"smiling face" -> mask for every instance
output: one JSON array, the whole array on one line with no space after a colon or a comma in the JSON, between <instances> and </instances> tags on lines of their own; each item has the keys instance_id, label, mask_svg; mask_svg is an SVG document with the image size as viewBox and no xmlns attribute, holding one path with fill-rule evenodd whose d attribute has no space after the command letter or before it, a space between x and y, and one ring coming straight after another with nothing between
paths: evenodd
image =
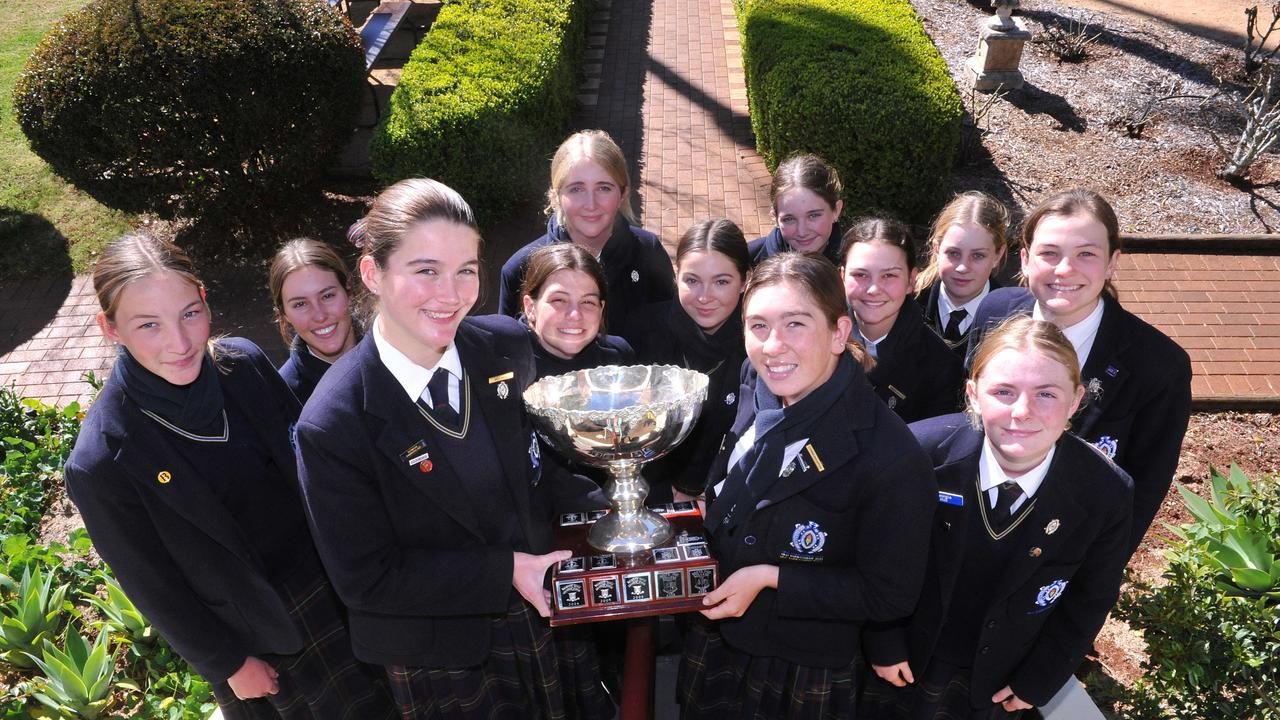
<instances>
[{"instance_id":1,"label":"smiling face","mask_svg":"<svg viewBox=\"0 0 1280 720\"><path fill-rule=\"evenodd\" d=\"M938 267L945 291L952 304L958 307L976 298L982 291L999 261L999 257L993 236L984 227L974 224L949 225L938 242L936 250Z\"/></svg>"},{"instance_id":2,"label":"smiling face","mask_svg":"<svg viewBox=\"0 0 1280 720\"><path fill-rule=\"evenodd\" d=\"M626 188L622 186L600 165L590 159L580 159L568 171L558 191L558 196L560 211L571 239L598 254L612 233L613 224L624 199Z\"/></svg>"},{"instance_id":3,"label":"smiling face","mask_svg":"<svg viewBox=\"0 0 1280 720\"><path fill-rule=\"evenodd\" d=\"M1106 226L1087 213L1070 215L1050 215L1042 218L1036 227L1030 246L1021 250L1022 272L1044 318L1061 328L1071 327L1087 317L1095 308L1108 280L1112 276L1120 251L1110 252Z\"/></svg>"},{"instance_id":4,"label":"smiling face","mask_svg":"<svg viewBox=\"0 0 1280 720\"><path fill-rule=\"evenodd\" d=\"M909 269L906 253L900 247L880 242L857 242L850 246L844 265L840 269L849 306L857 319L859 330L867 340L878 340L888 334L914 281L915 272Z\"/></svg>"},{"instance_id":5,"label":"smiling face","mask_svg":"<svg viewBox=\"0 0 1280 720\"><path fill-rule=\"evenodd\" d=\"M1062 363L1036 350L1006 348L992 357L982 369L978 379L967 382L966 395L971 406L981 419L983 429L1002 470L1011 477L1017 477L1040 463L1063 432L1083 397L1084 388L1074 383L1068 370Z\"/></svg>"},{"instance_id":6,"label":"smiling face","mask_svg":"<svg viewBox=\"0 0 1280 720\"><path fill-rule=\"evenodd\" d=\"M201 290L187 279L173 272L161 271L131 283L122 290L116 305L114 319L107 319L104 313L98 313L97 320L105 338L124 346L143 367L170 383L179 386L189 385L198 378L210 333L208 310Z\"/></svg>"},{"instance_id":7,"label":"smiling face","mask_svg":"<svg viewBox=\"0 0 1280 720\"><path fill-rule=\"evenodd\" d=\"M413 226L380 268L372 257L365 255L360 262L361 278L370 291L377 295L378 328L385 339L417 364L426 368L433 367L453 340L458 326L479 296L479 235L469 226L441 219L421 222Z\"/></svg>"},{"instance_id":8,"label":"smiling face","mask_svg":"<svg viewBox=\"0 0 1280 720\"><path fill-rule=\"evenodd\" d=\"M745 342L747 354L754 368L767 387L787 405L798 402L830 378L841 353L845 352L851 323L846 316L839 316L833 328L810 295L794 282L784 282L758 288L748 298L745 309Z\"/></svg>"},{"instance_id":9,"label":"smiling face","mask_svg":"<svg viewBox=\"0 0 1280 720\"><path fill-rule=\"evenodd\" d=\"M282 284L283 313L286 320L315 356L332 363L354 345L355 335L349 309L348 294L332 271L315 266L305 266L289 274Z\"/></svg>"},{"instance_id":10,"label":"smiling face","mask_svg":"<svg viewBox=\"0 0 1280 720\"><path fill-rule=\"evenodd\" d=\"M722 327L736 309L745 281L732 260L720 252L710 251L706 252L690 252L682 259L677 270L679 302L684 310L705 333L712 334Z\"/></svg>"},{"instance_id":11,"label":"smiling face","mask_svg":"<svg viewBox=\"0 0 1280 720\"><path fill-rule=\"evenodd\" d=\"M783 238L793 250L813 254L823 252L842 209L842 201L837 201L834 208L820 196L805 188L797 187L784 192L777 198L775 220Z\"/></svg>"},{"instance_id":12,"label":"smiling face","mask_svg":"<svg viewBox=\"0 0 1280 720\"><path fill-rule=\"evenodd\" d=\"M599 333L603 315L604 302L595 280L588 274L579 270L561 269L551 274L544 285L540 295L536 300L527 295L523 298L525 316L543 348L561 359L572 359L593 341Z\"/></svg>"}]
</instances>

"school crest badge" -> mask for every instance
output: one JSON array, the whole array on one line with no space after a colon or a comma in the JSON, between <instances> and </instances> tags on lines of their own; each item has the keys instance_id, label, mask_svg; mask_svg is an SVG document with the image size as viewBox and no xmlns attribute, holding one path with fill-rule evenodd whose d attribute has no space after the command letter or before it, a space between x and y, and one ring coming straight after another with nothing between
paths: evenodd
<instances>
[{"instance_id":1,"label":"school crest badge","mask_svg":"<svg viewBox=\"0 0 1280 720\"><path fill-rule=\"evenodd\" d=\"M531 443L528 449L528 452L532 468L536 469L540 467L540 448L536 434L531 433Z\"/></svg>"},{"instance_id":2,"label":"school crest badge","mask_svg":"<svg viewBox=\"0 0 1280 720\"><path fill-rule=\"evenodd\" d=\"M631 270L630 277L633 283L638 283L640 279L640 276L637 270Z\"/></svg>"},{"instance_id":3,"label":"school crest badge","mask_svg":"<svg viewBox=\"0 0 1280 720\"><path fill-rule=\"evenodd\" d=\"M497 395L499 399L504 400L508 398L509 394L509 389L507 383L504 381L498 384L496 391Z\"/></svg>"},{"instance_id":4,"label":"school crest badge","mask_svg":"<svg viewBox=\"0 0 1280 720\"><path fill-rule=\"evenodd\" d=\"M732 405L736 400L736 394L730 391L725 397L725 405Z\"/></svg>"},{"instance_id":5,"label":"school crest badge","mask_svg":"<svg viewBox=\"0 0 1280 720\"><path fill-rule=\"evenodd\" d=\"M797 551L812 555L819 553L823 550L828 533L820 530L819 524L813 520L806 523L797 523L791 539L791 547Z\"/></svg>"},{"instance_id":6,"label":"school crest badge","mask_svg":"<svg viewBox=\"0 0 1280 720\"><path fill-rule=\"evenodd\" d=\"M1054 581L1048 585L1041 587L1038 593L1036 601L1036 605L1040 607L1047 607L1057 601L1065 590L1069 582L1064 579L1059 579Z\"/></svg>"},{"instance_id":7,"label":"school crest badge","mask_svg":"<svg viewBox=\"0 0 1280 720\"><path fill-rule=\"evenodd\" d=\"M1106 458L1114 460L1118 447L1118 441L1110 436L1102 436L1094 445Z\"/></svg>"}]
</instances>

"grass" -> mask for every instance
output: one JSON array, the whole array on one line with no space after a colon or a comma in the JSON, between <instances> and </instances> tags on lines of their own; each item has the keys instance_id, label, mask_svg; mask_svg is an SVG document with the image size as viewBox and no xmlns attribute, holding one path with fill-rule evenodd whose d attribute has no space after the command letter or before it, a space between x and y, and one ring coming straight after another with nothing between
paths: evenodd
<instances>
[{"instance_id":1,"label":"grass","mask_svg":"<svg viewBox=\"0 0 1280 720\"><path fill-rule=\"evenodd\" d=\"M12 90L29 54L44 34L62 15L85 4L85 0L0 0L0 173L0 278L87 272L98 250L113 238L133 227L135 217L107 208L60 179L39 157L32 153L14 115Z\"/></svg>"}]
</instances>

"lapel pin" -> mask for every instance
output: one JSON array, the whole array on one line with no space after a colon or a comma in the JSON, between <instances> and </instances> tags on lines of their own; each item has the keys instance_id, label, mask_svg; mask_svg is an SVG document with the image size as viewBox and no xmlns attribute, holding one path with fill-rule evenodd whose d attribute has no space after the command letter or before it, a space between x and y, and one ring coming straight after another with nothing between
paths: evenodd
<instances>
[{"instance_id":1,"label":"lapel pin","mask_svg":"<svg viewBox=\"0 0 1280 720\"><path fill-rule=\"evenodd\" d=\"M499 399L504 400L508 398L509 393L509 389L507 384L505 381L498 384L496 392Z\"/></svg>"},{"instance_id":2,"label":"lapel pin","mask_svg":"<svg viewBox=\"0 0 1280 720\"><path fill-rule=\"evenodd\" d=\"M1029 551L1029 556L1034 558L1039 557L1042 553L1042 549L1039 547L1032 547Z\"/></svg>"},{"instance_id":3,"label":"lapel pin","mask_svg":"<svg viewBox=\"0 0 1280 720\"><path fill-rule=\"evenodd\" d=\"M509 380L514 378L514 373L510 371L505 373L488 378L488 384L494 384Z\"/></svg>"},{"instance_id":4,"label":"lapel pin","mask_svg":"<svg viewBox=\"0 0 1280 720\"><path fill-rule=\"evenodd\" d=\"M1058 530L1060 526L1060 522L1057 518L1053 519L1045 526L1044 530L1045 534L1050 535L1054 534Z\"/></svg>"},{"instance_id":5,"label":"lapel pin","mask_svg":"<svg viewBox=\"0 0 1280 720\"><path fill-rule=\"evenodd\" d=\"M422 473L429 473L433 468L433 464L430 459L426 459L417 465L419 469Z\"/></svg>"},{"instance_id":6,"label":"lapel pin","mask_svg":"<svg viewBox=\"0 0 1280 720\"><path fill-rule=\"evenodd\" d=\"M639 282L640 276L637 270L631 270L630 277L633 283Z\"/></svg>"},{"instance_id":7,"label":"lapel pin","mask_svg":"<svg viewBox=\"0 0 1280 720\"><path fill-rule=\"evenodd\" d=\"M805 444L805 449L819 472L824 472L825 468L824 465L818 456L812 444Z\"/></svg>"},{"instance_id":8,"label":"lapel pin","mask_svg":"<svg viewBox=\"0 0 1280 720\"><path fill-rule=\"evenodd\" d=\"M1111 377L1116 377L1119 373L1119 369L1114 366L1107 366L1106 371L1107 375Z\"/></svg>"},{"instance_id":9,"label":"lapel pin","mask_svg":"<svg viewBox=\"0 0 1280 720\"><path fill-rule=\"evenodd\" d=\"M167 484L171 481L172 477L171 473L167 470L163 470L158 473L157 477L157 481L161 484Z\"/></svg>"}]
</instances>

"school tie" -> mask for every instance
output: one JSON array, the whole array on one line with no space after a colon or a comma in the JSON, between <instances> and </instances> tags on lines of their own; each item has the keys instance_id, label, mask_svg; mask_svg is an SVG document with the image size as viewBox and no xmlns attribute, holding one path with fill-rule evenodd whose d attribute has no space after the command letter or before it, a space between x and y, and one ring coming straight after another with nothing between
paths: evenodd
<instances>
[{"instance_id":1,"label":"school tie","mask_svg":"<svg viewBox=\"0 0 1280 720\"><path fill-rule=\"evenodd\" d=\"M431 402L430 414L438 421L447 426L456 428L459 423L459 416L449 402L449 390L450 372L442 368L434 372L427 386L427 390L430 394Z\"/></svg>"},{"instance_id":2,"label":"school tie","mask_svg":"<svg viewBox=\"0 0 1280 720\"><path fill-rule=\"evenodd\" d=\"M967 310L962 308L950 312L948 322L943 334L944 340L953 343L957 343L961 341L962 337L960 330L960 326L968 314Z\"/></svg>"},{"instance_id":3,"label":"school tie","mask_svg":"<svg viewBox=\"0 0 1280 720\"><path fill-rule=\"evenodd\" d=\"M998 492L996 504L991 516L993 526L998 528L1003 526L1010 520L1013 504L1024 495L1021 488L1014 480L1001 483L998 487Z\"/></svg>"}]
</instances>

